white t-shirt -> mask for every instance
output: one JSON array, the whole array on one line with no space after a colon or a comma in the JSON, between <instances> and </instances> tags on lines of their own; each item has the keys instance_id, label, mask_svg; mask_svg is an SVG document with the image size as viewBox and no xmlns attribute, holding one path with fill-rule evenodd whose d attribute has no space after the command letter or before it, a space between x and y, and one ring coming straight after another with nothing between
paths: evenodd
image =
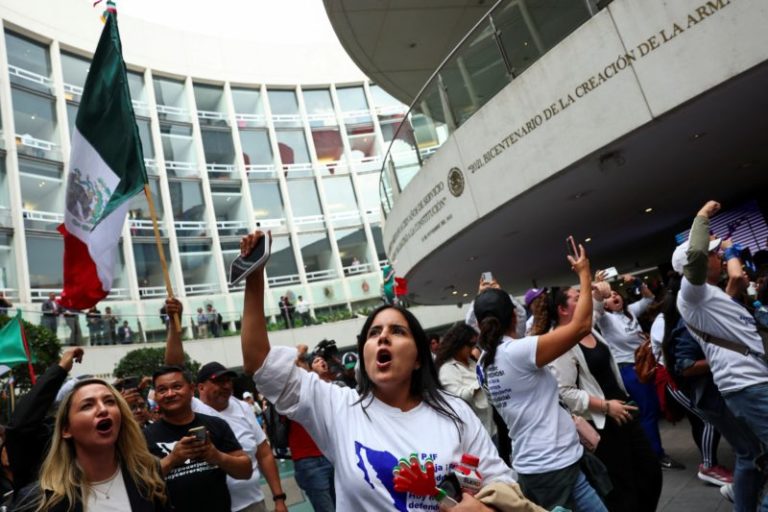
<instances>
[{"instance_id":1,"label":"white t-shirt","mask_svg":"<svg viewBox=\"0 0 768 512\"><path fill-rule=\"evenodd\" d=\"M652 324L650 331L651 344L654 356L659 364L666 366L663 355L662 345L665 331L665 319L663 313L659 313Z\"/></svg>"},{"instance_id":2,"label":"white t-shirt","mask_svg":"<svg viewBox=\"0 0 768 512\"><path fill-rule=\"evenodd\" d=\"M415 452L422 461L428 457L434 461L437 484L465 452L480 457L479 471L484 477L484 482L513 482L512 472L502 461L483 426L465 402L447 394L442 395L464 423L461 438L454 422L423 403L406 412L389 406L369 395L362 404L357 403L360 397L356 391L321 381L316 374L295 367L295 349L287 347L272 347L262 367L254 374L254 381L261 392L276 405L277 411L302 424L335 468L336 510L375 512L439 510L435 499L396 492L393 486L393 469L401 458L407 458Z\"/></svg>"},{"instance_id":3,"label":"white t-shirt","mask_svg":"<svg viewBox=\"0 0 768 512\"><path fill-rule=\"evenodd\" d=\"M617 364L628 363L635 363L634 353L644 340L641 336L642 330L636 318L654 301L650 298L644 298L628 306L630 317L621 312L610 312L605 310L601 301L593 301L596 322L604 338L608 343L611 352Z\"/></svg>"},{"instance_id":4,"label":"white t-shirt","mask_svg":"<svg viewBox=\"0 0 768 512\"><path fill-rule=\"evenodd\" d=\"M504 336L497 349L494 362L482 371L483 353L478 364L478 378L488 389L492 402L508 427L514 455L513 467L520 474L538 474L564 468L579 460L583 452L573 421L568 412L559 405L557 380L547 367L537 368L535 360L538 335L517 340Z\"/></svg>"},{"instance_id":5,"label":"white t-shirt","mask_svg":"<svg viewBox=\"0 0 768 512\"><path fill-rule=\"evenodd\" d=\"M243 450L251 460L253 471L251 478L247 480L240 480L227 476L227 484L231 498L231 508L233 512L244 508L251 504L263 501L264 496L261 490L260 481L261 476L259 472L257 460L255 455L258 446L266 440L266 436L257 421L250 405L231 396L228 407L222 411L218 411L207 405L197 398L193 398L192 407L194 412L218 417L226 421L235 435Z\"/></svg>"},{"instance_id":6,"label":"white t-shirt","mask_svg":"<svg viewBox=\"0 0 768 512\"><path fill-rule=\"evenodd\" d=\"M756 352L763 353L762 340L757 331L754 317L720 288L707 284L695 286L684 277L677 300L677 306L683 320L690 325L708 334L725 339L744 343ZM749 386L768 382L768 365L754 356L746 356L701 340L698 335L690 331L702 348L709 364L716 384L722 394L737 391Z\"/></svg>"},{"instance_id":7,"label":"white t-shirt","mask_svg":"<svg viewBox=\"0 0 768 512\"><path fill-rule=\"evenodd\" d=\"M132 509L131 507L121 468L118 465L118 469L114 476L104 481L91 484L91 490L87 494L84 509L85 512L124 512Z\"/></svg>"}]
</instances>

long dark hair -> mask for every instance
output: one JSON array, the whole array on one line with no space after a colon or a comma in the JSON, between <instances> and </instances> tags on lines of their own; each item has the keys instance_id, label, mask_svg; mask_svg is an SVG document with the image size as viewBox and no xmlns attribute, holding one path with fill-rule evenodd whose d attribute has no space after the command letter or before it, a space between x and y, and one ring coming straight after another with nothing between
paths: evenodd
<instances>
[{"instance_id":1,"label":"long dark hair","mask_svg":"<svg viewBox=\"0 0 768 512\"><path fill-rule=\"evenodd\" d=\"M504 334L514 327L516 321L515 308L506 292L494 289L487 289L478 296L475 301L475 312L479 322L480 333L477 343L484 352L482 359L483 370L494 363L496 351ZM483 294L491 298L487 301L493 305L482 314L478 315L478 304L483 302ZM494 300L493 295L497 295Z\"/></svg>"},{"instance_id":2,"label":"long dark hair","mask_svg":"<svg viewBox=\"0 0 768 512\"><path fill-rule=\"evenodd\" d=\"M375 319L380 312L389 309L395 309L405 318L416 345L418 353L419 368L413 370L411 377L410 393L411 397L417 397L439 414L453 421L461 437L464 422L446 400L441 392L443 388L439 381L436 368L431 356L428 337L417 319L411 312L401 306L385 304L376 308L367 318L358 336L357 343L360 372L358 382L360 398L356 403L360 403L364 411L370 403L364 403L365 399L372 395L375 385L367 374L364 356L364 346L368 338L368 333Z\"/></svg>"},{"instance_id":3,"label":"long dark hair","mask_svg":"<svg viewBox=\"0 0 768 512\"><path fill-rule=\"evenodd\" d=\"M449 359L455 356L458 351L465 346L473 344L473 340L477 334L474 329L463 322L456 322L443 336L437 350L434 362L437 370Z\"/></svg>"},{"instance_id":4,"label":"long dark hair","mask_svg":"<svg viewBox=\"0 0 768 512\"><path fill-rule=\"evenodd\" d=\"M549 292L541 297L537 298L537 300L544 298L543 302L535 302L531 304L534 311L534 321L531 333L533 335L543 335L550 331L558 322L558 308L567 306L568 297L567 293L572 288L568 287L552 287Z\"/></svg>"}]
</instances>

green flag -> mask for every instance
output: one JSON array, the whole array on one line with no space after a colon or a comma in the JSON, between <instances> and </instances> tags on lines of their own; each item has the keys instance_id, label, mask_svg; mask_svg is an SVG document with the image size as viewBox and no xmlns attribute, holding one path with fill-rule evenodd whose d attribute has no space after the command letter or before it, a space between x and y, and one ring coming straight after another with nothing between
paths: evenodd
<instances>
[{"instance_id":1,"label":"green flag","mask_svg":"<svg viewBox=\"0 0 768 512\"><path fill-rule=\"evenodd\" d=\"M0 331L0 364L11 366L15 364L29 362L27 351L25 346L21 320L21 310L18 310L16 316L8 322Z\"/></svg>"}]
</instances>

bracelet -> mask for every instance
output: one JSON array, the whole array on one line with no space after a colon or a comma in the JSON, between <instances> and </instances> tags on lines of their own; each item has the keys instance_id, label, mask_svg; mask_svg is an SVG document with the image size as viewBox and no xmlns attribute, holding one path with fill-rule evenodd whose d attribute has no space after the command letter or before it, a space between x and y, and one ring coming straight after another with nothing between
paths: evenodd
<instances>
[{"instance_id":1,"label":"bracelet","mask_svg":"<svg viewBox=\"0 0 768 512\"><path fill-rule=\"evenodd\" d=\"M724 259L727 261L733 258L739 258L740 256L740 249L735 246L732 246L725 249L724 254Z\"/></svg>"},{"instance_id":2,"label":"bracelet","mask_svg":"<svg viewBox=\"0 0 768 512\"><path fill-rule=\"evenodd\" d=\"M608 415L610 415L610 403L611 402L607 401L605 403L606 410L605 414Z\"/></svg>"},{"instance_id":3,"label":"bracelet","mask_svg":"<svg viewBox=\"0 0 768 512\"><path fill-rule=\"evenodd\" d=\"M280 500L284 501L287 499L287 495L285 493L281 493L279 494L273 495L273 501L275 501L275 502Z\"/></svg>"}]
</instances>

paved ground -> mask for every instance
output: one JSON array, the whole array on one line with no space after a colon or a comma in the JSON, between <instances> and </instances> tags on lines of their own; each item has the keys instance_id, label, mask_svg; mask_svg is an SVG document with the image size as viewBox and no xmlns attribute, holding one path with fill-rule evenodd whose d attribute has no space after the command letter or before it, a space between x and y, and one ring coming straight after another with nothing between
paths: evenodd
<instances>
[{"instance_id":1,"label":"paved ground","mask_svg":"<svg viewBox=\"0 0 768 512\"><path fill-rule=\"evenodd\" d=\"M731 504L722 498L717 487L706 485L698 479L696 475L700 457L697 449L692 440L688 423L684 421L675 425L662 423L662 436L665 449L671 456L686 465L686 470L664 470L664 482L658 512L727 512L733 509ZM283 481L283 487L289 498L288 503L291 512L313 512L312 507L304 497L293 479L293 467L291 461L280 461L280 470ZM720 463L732 469L733 459L729 445L723 440L720 445L719 453ZM272 500L267 486L263 486L267 503L271 506Z\"/></svg>"}]
</instances>

